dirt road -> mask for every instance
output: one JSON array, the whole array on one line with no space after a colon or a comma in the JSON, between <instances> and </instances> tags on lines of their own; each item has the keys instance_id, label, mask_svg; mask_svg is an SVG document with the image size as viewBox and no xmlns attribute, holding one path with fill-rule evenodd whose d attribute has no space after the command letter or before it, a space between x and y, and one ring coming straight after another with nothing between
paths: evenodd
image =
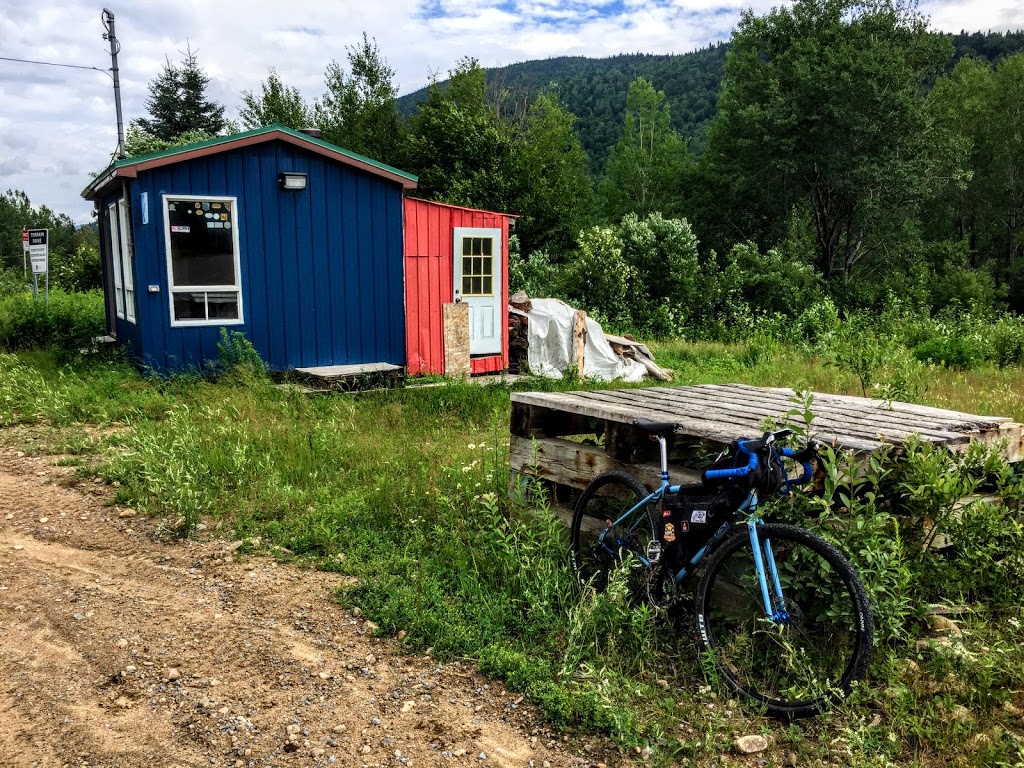
<instances>
[{"instance_id":1,"label":"dirt road","mask_svg":"<svg viewBox=\"0 0 1024 768\"><path fill-rule=\"evenodd\" d=\"M468 667L399 654L395 641L372 639L372 625L340 608L331 598L340 577L275 564L266 558L236 559L230 543L160 541L153 522L106 503L110 489L89 482L70 489L61 484L68 473L47 460L0 449L0 766L254 766L587 766L618 762L605 744L563 740L538 724L528 704Z\"/></svg>"}]
</instances>

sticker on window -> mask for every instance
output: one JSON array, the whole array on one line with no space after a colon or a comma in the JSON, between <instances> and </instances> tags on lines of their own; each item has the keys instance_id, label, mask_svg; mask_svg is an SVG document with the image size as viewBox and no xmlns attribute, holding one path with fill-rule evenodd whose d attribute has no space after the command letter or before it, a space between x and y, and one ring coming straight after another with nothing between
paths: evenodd
<instances>
[{"instance_id":1,"label":"sticker on window","mask_svg":"<svg viewBox=\"0 0 1024 768\"><path fill-rule=\"evenodd\" d=\"M693 510L691 516L690 522L697 523L707 523L707 514L706 510Z\"/></svg>"},{"instance_id":2,"label":"sticker on window","mask_svg":"<svg viewBox=\"0 0 1024 768\"><path fill-rule=\"evenodd\" d=\"M190 226L182 226L171 226L171 233L190 233Z\"/></svg>"}]
</instances>

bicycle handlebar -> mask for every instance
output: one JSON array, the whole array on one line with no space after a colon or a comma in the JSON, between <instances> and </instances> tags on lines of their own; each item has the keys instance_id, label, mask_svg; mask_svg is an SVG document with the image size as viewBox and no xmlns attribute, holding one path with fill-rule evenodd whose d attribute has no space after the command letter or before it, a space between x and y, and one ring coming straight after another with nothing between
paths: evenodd
<instances>
[{"instance_id":1,"label":"bicycle handlebar","mask_svg":"<svg viewBox=\"0 0 1024 768\"><path fill-rule=\"evenodd\" d=\"M744 466L730 469L708 470L703 474L709 480L738 478L746 476L758 470L760 462L756 449L752 450L746 445L759 441L749 440L739 440L737 444L739 451L748 457L748 463ZM798 452L788 447L772 448L770 449L784 457L791 458L798 462L803 468L803 476L793 480L786 478L787 485L803 484L809 481L814 474L809 460L815 455L813 445L809 445L805 450ZM791 430L783 430L773 433L765 433L761 440L762 446L769 447L777 440L792 434Z\"/></svg>"},{"instance_id":2,"label":"bicycle handlebar","mask_svg":"<svg viewBox=\"0 0 1024 768\"><path fill-rule=\"evenodd\" d=\"M737 445L740 451L748 457L748 464L745 466L731 469L711 470L707 470L704 474L707 479L723 479L743 477L757 470L759 466L759 460L757 454L751 451L746 447L746 443L751 441L738 441Z\"/></svg>"}]
</instances>

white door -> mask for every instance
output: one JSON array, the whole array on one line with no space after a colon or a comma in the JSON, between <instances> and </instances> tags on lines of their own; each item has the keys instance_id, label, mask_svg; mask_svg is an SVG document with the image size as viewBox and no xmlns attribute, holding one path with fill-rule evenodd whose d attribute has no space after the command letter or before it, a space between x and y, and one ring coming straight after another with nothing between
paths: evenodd
<instances>
[{"instance_id":1,"label":"white door","mask_svg":"<svg viewBox=\"0 0 1024 768\"><path fill-rule=\"evenodd\" d=\"M470 355L500 354L502 350L501 328L501 301L503 276L501 272L501 230L496 228L454 228L454 296L456 301L461 301L469 305L470 343Z\"/></svg>"}]
</instances>

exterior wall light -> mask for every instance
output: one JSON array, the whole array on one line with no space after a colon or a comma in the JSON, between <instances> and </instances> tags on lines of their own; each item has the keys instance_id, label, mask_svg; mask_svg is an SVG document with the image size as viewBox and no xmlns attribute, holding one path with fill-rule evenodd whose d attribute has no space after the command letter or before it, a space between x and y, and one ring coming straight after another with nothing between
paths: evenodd
<instances>
[{"instance_id":1,"label":"exterior wall light","mask_svg":"<svg viewBox=\"0 0 1024 768\"><path fill-rule=\"evenodd\" d=\"M279 175L279 181L280 187L284 190L298 191L306 189L307 184L307 174L295 172L281 172Z\"/></svg>"}]
</instances>

